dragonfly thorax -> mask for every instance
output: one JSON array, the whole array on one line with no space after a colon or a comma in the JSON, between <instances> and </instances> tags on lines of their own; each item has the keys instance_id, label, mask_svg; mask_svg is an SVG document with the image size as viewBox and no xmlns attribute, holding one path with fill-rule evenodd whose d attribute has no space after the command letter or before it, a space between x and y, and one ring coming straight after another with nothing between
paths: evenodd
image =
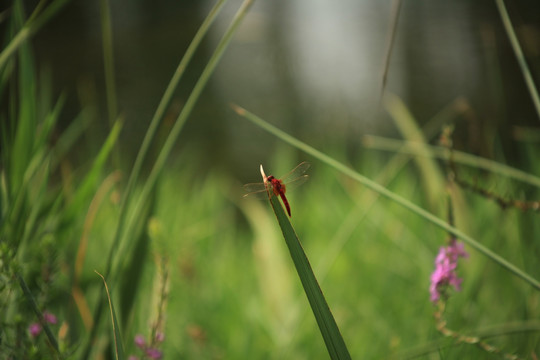
<instances>
[{"instance_id":1,"label":"dragonfly thorax","mask_svg":"<svg viewBox=\"0 0 540 360\"><path fill-rule=\"evenodd\" d=\"M275 195L278 196L284 194L285 192L286 187L280 179L277 179L273 176L271 175L267 177L267 183L269 183Z\"/></svg>"}]
</instances>

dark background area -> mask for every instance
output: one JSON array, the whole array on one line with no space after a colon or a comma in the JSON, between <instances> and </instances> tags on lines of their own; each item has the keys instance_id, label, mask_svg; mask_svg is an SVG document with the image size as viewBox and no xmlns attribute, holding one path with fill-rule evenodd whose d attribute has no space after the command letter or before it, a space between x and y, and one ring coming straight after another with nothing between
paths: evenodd
<instances>
[{"instance_id":1,"label":"dark background area","mask_svg":"<svg viewBox=\"0 0 540 360\"><path fill-rule=\"evenodd\" d=\"M303 140L323 148L346 147L351 155L360 150L359 140L364 133L399 137L380 100L386 45L390 30L391 2L378 1L318 3L307 1L256 1L211 79L182 133L178 147L195 146L203 162L244 170L242 164L267 157L277 145L276 140L237 117L228 106L229 102L237 103ZM494 1L447 1L402 2L386 89L401 96L419 123L425 122L457 97L463 97L471 107L467 115L456 127L455 146L471 153L493 158L495 145L501 143L508 162L519 167L519 152L514 135L516 127L537 127L540 123ZM133 159L155 109L177 65L202 21L214 3L209 1L139 1L117 0L111 2L118 109L125 121L121 146L129 164ZM81 108L90 106L95 112L95 125L90 129L84 146L91 147L96 138L103 138L108 128L105 94L99 1L73 1L34 37L38 68L51 70L55 94L66 91L70 97L63 117L67 123ZM162 137L166 134L240 2L228 2L190 65L177 91L161 130ZM534 1L508 2L507 7L536 84L540 83L540 4Z\"/></svg>"}]
</instances>

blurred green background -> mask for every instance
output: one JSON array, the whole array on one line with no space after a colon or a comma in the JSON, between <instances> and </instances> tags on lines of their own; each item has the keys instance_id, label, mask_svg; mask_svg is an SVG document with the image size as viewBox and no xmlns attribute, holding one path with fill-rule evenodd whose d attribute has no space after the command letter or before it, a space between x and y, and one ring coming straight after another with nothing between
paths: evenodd
<instances>
[{"instance_id":1,"label":"blurred green background","mask_svg":"<svg viewBox=\"0 0 540 360\"><path fill-rule=\"evenodd\" d=\"M457 227L537 279L540 225L537 212L502 209L491 199L447 183L447 162L385 151L365 135L417 140L410 133L424 128L427 142L436 146L444 125L454 125L453 148L513 166L534 176L540 174L540 121L494 1L426 1L401 3L396 22L393 17L397 1L256 1L242 22L186 122L164 169L147 199L139 201L153 164L198 78L241 2L228 1L195 54L161 122L126 211L126 223L119 226L126 184L152 116L182 56L214 3L210 1L113 1L109 3L117 119L122 119L122 129L105 162L91 172L112 128L103 55L103 1L70 1L32 37L29 43L36 70L35 85L53 105L62 93L66 100L45 148L54 148L75 120L85 123L68 152L55 157L48 173L20 186L27 187L18 226L28 239L18 264L41 308L53 310L60 322L54 329L64 352L78 358L112 358L109 312L102 313L94 339L88 341L100 302L107 309L102 280L93 272L112 268L108 281L127 354L139 354L132 340L137 333L150 338L155 330L166 333L160 348L169 359L327 358L326 350L268 203L242 199L242 184L260 181L259 163L271 174L281 176L301 161L311 161L310 181L289 194L293 223L353 358L493 358L494 354L443 338L435 327L428 289L435 256L449 234L366 188L240 117L229 107L231 102L239 105L447 221L450 197ZM448 306L448 326L465 334L484 336L504 351L530 359L539 353L539 292L470 248L470 256L458 271L464 279L462 292L454 292ZM540 4L533 1L513 1L507 7L535 84L540 82ZM538 187L471 167L459 167L460 175L502 197L531 201L539 198ZM2 87L3 176L8 178L19 155L8 146L18 120L12 117L18 85ZM13 315L27 310L17 288L5 296L12 303L3 322L24 327L31 319L20 320ZM27 339L31 354L12 352L21 357L39 358L47 348L44 339ZM6 333L5 350L24 332ZM48 230L24 232L30 219ZM39 2L23 1L27 17ZM7 9L1 26L7 31L12 9ZM3 201L3 216L15 202ZM8 238L12 227L2 227L2 238ZM40 205L39 214L56 214L31 217ZM124 229L115 243L117 227ZM10 70L32 66L16 64Z\"/></svg>"}]
</instances>

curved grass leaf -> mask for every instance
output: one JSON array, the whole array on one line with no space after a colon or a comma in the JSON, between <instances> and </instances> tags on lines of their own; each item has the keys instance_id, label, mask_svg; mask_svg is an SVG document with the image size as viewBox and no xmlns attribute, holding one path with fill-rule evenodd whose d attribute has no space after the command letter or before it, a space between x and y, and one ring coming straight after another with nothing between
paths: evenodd
<instances>
[{"instance_id":1,"label":"curved grass leaf","mask_svg":"<svg viewBox=\"0 0 540 360\"><path fill-rule=\"evenodd\" d=\"M240 115L250 121L284 141L304 152L316 158L362 184L368 188L393 201L425 219L427 221L456 236L481 253L504 268L525 281L540 291L540 282L527 273L517 267L489 249L473 238L436 216L415 204L362 175L340 162L290 135L265 121L254 114L236 105L232 104L232 108Z\"/></svg>"},{"instance_id":2,"label":"curved grass leaf","mask_svg":"<svg viewBox=\"0 0 540 360\"><path fill-rule=\"evenodd\" d=\"M111 317L111 322L115 347L115 356L117 360L125 358L123 346L121 338L121 333L120 333L117 319L113 304L111 298L107 283L103 275L96 271L95 271L102 279L104 284L109 304L110 313Z\"/></svg>"}]
</instances>

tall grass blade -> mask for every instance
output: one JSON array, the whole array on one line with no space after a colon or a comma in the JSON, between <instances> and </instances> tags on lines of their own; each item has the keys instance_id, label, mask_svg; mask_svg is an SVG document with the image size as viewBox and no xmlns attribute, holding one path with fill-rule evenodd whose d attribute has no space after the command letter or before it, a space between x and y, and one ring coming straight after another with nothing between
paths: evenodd
<instances>
[{"instance_id":1,"label":"tall grass blade","mask_svg":"<svg viewBox=\"0 0 540 360\"><path fill-rule=\"evenodd\" d=\"M28 144L34 144L36 134L37 120L37 105L35 100L37 94L34 65L34 61L29 44L25 44L19 48L18 65L18 85L19 91L17 99L18 103L16 109L13 114L11 127L15 129L14 140L12 144L12 152L9 165L10 175L8 179L8 186L13 194L18 192L27 168L32 159L34 150L36 150ZM24 21L24 13L22 3L16 0L13 7L13 26L18 29Z\"/></svg>"},{"instance_id":2,"label":"tall grass blade","mask_svg":"<svg viewBox=\"0 0 540 360\"><path fill-rule=\"evenodd\" d=\"M65 103L66 98L65 94L61 94L51 112L48 113L42 123L36 141L36 147L39 148L46 147L48 139L50 139L50 136L57 122L61 112Z\"/></svg>"},{"instance_id":3,"label":"tall grass blade","mask_svg":"<svg viewBox=\"0 0 540 360\"><path fill-rule=\"evenodd\" d=\"M207 82L225 51L233 36L253 1L251 0L245 0L237 12L229 27L218 44L208 63L204 69L199 79L195 85L183 108L175 122L152 169L148 179L145 183L139 204L145 200L156 181L163 168L168 157L184 125L199 97Z\"/></svg>"},{"instance_id":4,"label":"tall grass blade","mask_svg":"<svg viewBox=\"0 0 540 360\"><path fill-rule=\"evenodd\" d=\"M109 125L112 128L117 115L117 103L115 79L114 62L113 41L111 20L110 5L109 0L100 0L101 27L102 33L102 43L105 78L105 85Z\"/></svg>"},{"instance_id":5,"label":"tall grass blade","mask_svg":"<svg viewBox=\"0 0 540 360\"><path fill-rule=\"evenodd\" d=\"M540 282L500 256L484 246L479 242L446 222L406 199L394 193L386 188L362 175L338 161L270 124L257 116L238 106L233 104L232 107L238 114L292 146L316 158L362 184L368 188L395 202L437 226L461 239L469 245L490 259L531 285L538 290L540 290Z\"/></svg>"},{"instance_id":6,"label":"tall grass blade","mask_svg":"<svg viewBox=\"0 0 540 360\"><path fill-rule=\"evenodd\" d=\"M116 315L112 301L107 283L103 275L96 271L95 271L102 279L104 284L109 305L113 334L115 349L115 355L117 360L125 358L124 354L124 350L121 336Z\"/></svg>"},{"instance_id":7,"label":"tall grass blade","mask_svg":"<svg viewBox=\"0 0 540 360\"><path fill-rule=\"evenodd\" d=\"M212 9L201 25L186 51L170 81L162 97L146 133L138 153L121 201L119 218L111 250L109 257L117 247L120 240L126 219L128 206L131 199L131 195L140 175L140 171L151 143L162 118L178 84L182 77L186 68L206 33L227 0L219 0ZM111 269L109 264L106 275ZM109 258L108 264L113 260Z\"/></svg>"},{"instance_id":8,"label":"tall grass blade","mask_svg":"<svg viewBox=\"0 0 540 360\"><path fill-rule=\"evenodd\" d=\"M148 235L148 223L155 210L155 192L152 192L150 198L143 210L138 216L136 221L130 224L130 243L133 247L133 250L129 252L129 256L119 258L120 262L116 267L121 269L122 274L120 282L120 296L119 300L120 312L120 319L122 326L126 326L132 312L142 280L143 280L144 264L141 264L141 259L146 259L150 246L150 239Z\"/></svg>"},{"instance_id":9,"label":"tall grass blade","mask_svg":"<svg viewBox=\"0 0 540 360\"><path fill-rule=\"evenodd\" d=\"M386 52L385 53L384 66L382 78L381 92L380 94L381 102L384 97L384 93L386 88L388 72L393 48L394 48L395 38L397 27L401 6L401 0L393 0L392 4L391 23L390 21L389 36L387 42Z\"/></svg>"},{"instance_id":10,"label":"tall grass blade","mask_svg":"<svg viewBox=\"0 0 540 360\"><path fill-rule=\"evenodd\" d=\"M40 15L33 17L22 27L0 54L0 70L4 69L4 67L9 59L21 45L25 43L29 39L44 25L66 5L69 0L57 0L52 2L42 11Z\"/></svg>"},{"instance_id":11,"label":"tall grass blade","mask_svg":"<svg viewBox=\"0 0 540 360\"><path fill-rule=\"evenodd\" d=\"M403 154L408 154L418 156L437 158L448 161L451 158L448 149L440 146L433 146L410 141L405 141L369 135L362 138L363 145L367 148L385 151L397 152ZM452 150L452 161L459 164L471 166L480 169L495 173L538 187L540 187L540 177L531 174L523 171L495 161L455 150Z\"/></svg>"},{"instance_id":12,"label":"tall grass blade","mask_svg":"<svg viewBox=\"0 0 540 360\"><path fill-rule=\"evenodd\" d=\"M170 153L186 121L211 75L252 3L254 0L245 0L240 7L194 87L183 108L169 134L145 184L133 211L133 219L138 219L150 195ZM124 228L126 221L128 204L148 148L162 116L177 84L192 53L191 51L188 57L181 62L159 105L148 131L150 135L146 136L139 152L122 201L118 223L111 248L108 255L106 266L105 275L117 276L115 272L111 272L113 265L113 257L123 237ZM202 37L224 2L219 1L207 18L199 32L200 36L192 41L193 47L189 46L193 52L198 45ZM96 335L98 326L94 326L85 348L83 358L87 358L91 350L91 344ZM96 309L94 321L96 325L100 322L102 308L101 301Z\"/></svg>"},{"instance_id":13,"label":"tall grass blade","mask_svg":"<svg viewBox=\"0 0 540 360\"><path fill-rule=\"evenodd\" d=\"M331 312L307 257L299 240L277 196L270 196L270 202L277 219L296 269L322 335L331 359L351 359L350 355L336 322Z\"/></svg>"},{"instance_id":14,"label":"tall grass blade","mask_svg":"<svg viewBox=\"0 0 540 360\"><path fill-rule=\"evenodd\" d=\"M122 123L118 120L113 127L94 161L91 169L80 186L78 187L73 199L66 210L66 214L78 214L81 207L91 196L99 180L106 161L115 145L122 127Z\"/></svg>"},{"instance_id":15,"label":"tall grass blade","mask_svg":"<svg viewBox=\"0 0 540 360\"><path fill-rule=\"evenodd\" d=\"M183 108L175 122L154 164L147 180L144 184L141 193L135 206L133 218L137 219L149 197L160 174L186 121L195 105L201 93L218 63L251 4L253 0L245 0L239 9L226 32L223 36L217 47L194 87Z\"/></svg>"},{"instance_id":16,"label":"tall grass blade","mask_svg":"<svg viewBox=\"0 0 540 360\"><path fill-rule=\"evenodd\" d=\"M331 267L341 253L346 244L351 238L352 232L356 229L373 207L373 206L379 198L380 194L370 191L364 191L356 201L357 205L354 210L349 213L333 236L325 253L325 257L322 258L316 268L319 275L319 280L323 282ZM457 98L446 106L424 125L421 130L428 141L436 135L443 124L460 112L460 108L465 108L463 99ZM399 150L395 150L397 154L384 163L385 165L378 175L375 181L383 185L389 184L406 165L410 161L410 157L401 156Z\"/></svg>"},{"instance_id":17,"label":"tall grass blade","mask_svg":"<svg viewBox=\"0 0 540 360\"><path fill-rule=\"evenodd\" d=\"M109 0L100 0L100 11L102 38L103 59L104 67L106 100L109 126L111 130L117 117L117 101L115 75L114 62L113 39L111 19L110 4ZM113 151L112 158L114 166L119 168L120 162L120 150L118 142Z\"/></svg>"},{"instance_id":18,"label":"tall grass blade","mask_svg":"<svg viewBox=\"0 0 540 360\"><path fill-rule=\"evenodd\" d=\"M72 147L80 136L81 136L91 123L91 119L85 115L84 111L77 116L73 119L65 130L61 133L54 146L52 150L54 156L53 157L51 163L51 170L55 170L61 160Z\"/></svg>"},{"instance_id":19,"label":"tall grass blade","mask_svg":"<svg viewBox=\"0 0 540 360\"><path fill-rule=\"evenodd\" d=\"M402 135L406 140L418 142L418 146L424 146L427 142L422 132L419 128L413 116L400 98L393 94L387 93L384 99L384 103L388 112L389 112ZM444 178L435 161L429 158L414 158L423 181L423 189L426 190L428 199L432 205L439 201L441 191L444 191Z\"/></svg>"},{"instance_id":20,"label":"tall grass blade","mask_svg":"<svg viewBox=\"0 0 540 360\"><path fill-rule=\"evenodd\" d=\"M524 55L514 30L503 0L496 0L497 7L499 12L505 29L517 59L519 65L533 102L539 119L540 121L540 97L536 87L530 70L528 66Z\"/></svg>"}]
</instances>

